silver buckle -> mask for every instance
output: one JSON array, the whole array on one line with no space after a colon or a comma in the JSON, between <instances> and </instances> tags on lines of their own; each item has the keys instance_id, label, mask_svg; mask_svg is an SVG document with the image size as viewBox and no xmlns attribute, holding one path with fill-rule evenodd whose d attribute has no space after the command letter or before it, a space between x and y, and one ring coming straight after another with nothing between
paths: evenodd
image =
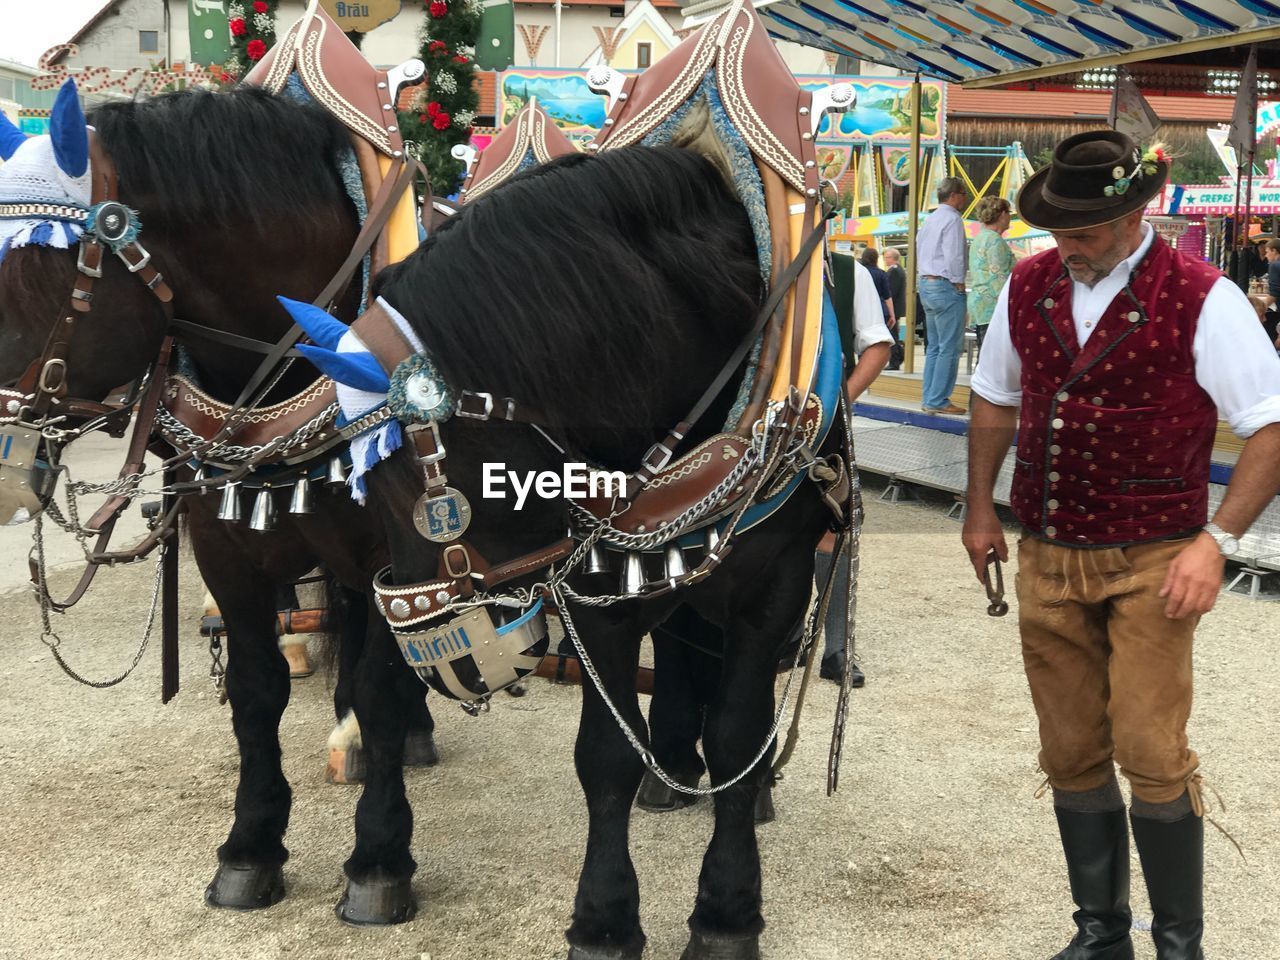
<instances>
[{"instance_id":1,"label":"silver buckle","mask_svg":"<svg viewBox=\"0 0 1280 960\"><path fill-rule=\"evenodd\" d=\"M139 243L135 241L132 246L138 250L141 255L141 259L136 263L131 263L124 255L124 249L117 251L117 255L125 264L128 270L132 273L136 273L148 265L151 259L149 252Z\"/></svg>"},{"instance_id":2,"label":"silver buckle","mask_svg":"<svg viewBox=\"0 0 1280 960\"><path fill-rule=\"evenodd\" d=\"M410 425L407 430L412 433L422 430L430 430L435 443L436 452L425 456L415 456L418 462L424 464L434 464L444 459L446 455L446 449L441 438L437 421L431 420L424 423Z\"/></svg>"},{"instance_id":3,"label":"silver buckle","mask_svg":"<svg viewBox=\"0 0 1280 960\"><path fill-rule=\"evenodd\" d=\"M481 420L488 420L493 410L494 402L492 394L487 392L481 392L467 391L465 397L475 397L484 399L484 408L483 413L477 413L465 411L460 400L457 407L457 415L465 418Z\"/></svg>"},{"instance_id":4,"label":"silver buckle","mask_svg":"<svg viewBox=\"0 0 1280 960\"><path fill-rule=\"evenodd\" d=\"M80 273L91 278L102 278L101 259L99 259L99 266L94 268L88 267L84 258L85 252L90 244L97 246L97 240L82 240L79 246L77 261L77 267Z\"/></svg>"}]
</instances>

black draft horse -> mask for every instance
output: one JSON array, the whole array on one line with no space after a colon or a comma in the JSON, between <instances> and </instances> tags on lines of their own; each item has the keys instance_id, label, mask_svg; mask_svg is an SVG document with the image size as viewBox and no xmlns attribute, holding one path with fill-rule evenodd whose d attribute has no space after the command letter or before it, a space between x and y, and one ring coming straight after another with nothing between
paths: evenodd
<instances>
[{"instance_id":1,"label":"black draft horse","mask_svg":"<svg viewBox=\"0 0 1280 960\"><path fill-rule=\"evenodd\" d=\"M344 261L357 233L356 213L335 169L336 158L348 148L346 130L321 110L244 88L224 93L193 91L103 105L89 114L97 137L118 169L120 200L140 213L143 241L175 294L175 316L216 329L262 340L277 340L291 324L275 295L311 299ZM358 659L369 635L389 641L387 626L368 601L369 578L387 559L387 546L377 516L352 502L345 487L318 490L312 515L280 514L277 529L263 534L216 518L218 495L186 497L189 536L201 572L222 613L228 632L227 686L240 757L234 824L218 852L220 867L206 897L215 905L244 909L269 905L284 895L281 866L289 855L283 843L292 792L282 772L278 728L291 685L275 631L277 586L323 563L345 588L342 621L332 625L341 642L335 704L340 720L353 705L358 719L367 707L353 701ZM97 399L140 376L156 355L167 323L150 292L115 257L107 257L87 320L78 325L68 357L69 395ZM27 246L10 250L0 264L0 384L14 382L40 352L77 279L76 251ZM260 356L194 337L181 344L205 391L227 403L235 399L259 363ZM417 751L427 750L433 724L423 701L409 704L409 738ZM296 363L271 397L291 397L318 376L308 363ZM342 309L347 317L355 316L360 292L358 277ZM366 841L358 826L356 864Z\"/></svg>"},{"instance_id":2,"label":"black draft horse","mask_svg":"<svg viewBox=\"0 0 1280 960\"><path fill-rule=\"evenodd\" d=\"M587 462L612 470L634 471L646 450L684 416L751 327L762 297L757 257L745 210L709 161L685 149L636 147L600 155L564 157L518 177L470 205L411 256L380 276L379 293L409 320L449 387L512 397L538 415L563 454L527 425L452 419L441 425L450 481L474 506L467 541L491 563L501 563L563 537L569 517L563 500L531 500L517 513L513 502L482 499L482 464L500 460L507 470L560 472L565 462ZM571 614L612 700L633 730L646 737L633 683L642 637L684 603L724 630L726 650L721 679L705 715L704 746L712 782L724 783L748 767L766 740L773 720L774 682L780 651L808 605L815 548L831 518L814 490L804 484L775 514L744 536L713 576L675 596L596 607L571 604ZM585 858L568 935L571 960L639 957L643 948L637 880L628 851L628 820L644 767L598 692L587 683L574 760L590 813ZM742 782L715 795L715 831L704 857L686 958L756 958L762 925L760 864L752 817L756 792L769 767L767 755ZM395 771L407 699L392 705L391 694L414 696L390 662L399 652L390 646L359 679L378 681L386 706L362 728L371 759L366 801L377 804L388 831L380 876L406 880L416 866L408 850L413 818ZM436 577L439 550L415 532L409 513L424 488L411 452L403 449L369 474L370 499L387 529L396 584ZM739 385L731 382L685 444L687 449L719 430ZM570 583L581 594L617 594L616 576L578 572ZM477 290L483 291L484 309L475 310Z\"/></svg>"}]
</instances>

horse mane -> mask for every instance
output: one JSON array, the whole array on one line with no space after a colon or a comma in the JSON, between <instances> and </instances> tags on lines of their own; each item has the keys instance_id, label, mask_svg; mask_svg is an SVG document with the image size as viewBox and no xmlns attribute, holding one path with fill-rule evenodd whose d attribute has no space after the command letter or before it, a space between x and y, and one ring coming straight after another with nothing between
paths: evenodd
<instances>
[{"instance_id":1,"label":"horse mane","mask_svg":"<svg viewBox=\"0 0 1280 960\"><path fill-rule=\"evenodd\" d=\"M301 219L319 218L318 227L330 223L322 212L348 202L336 170L336 160L349 146L344 127L317 106L278 97L258 88L239 87L228 91L186 90L140 100L107 102L91 110L87 117L117 167L123 196L149 198L145 226L165 224L178 229L253 225L260 232L288 224L293 232Z\"/></svg>"},{"instance_id":2,"label":"horse mane","mask_svg":"<svg viewBox=\"0 0 1280 960\"><path fill-rule=\"evenodd\" d=\"M713 164L693 152L669 147L634 147L593 156L571 154L530 170L466 206L403 262L382 272L376 290L409 320L449 386L516 398L571 441L587 432L596 440L671 426L672 371L682 370L702 380L678 385L695 398L752 324L761 292L756 251L747 215Z\"/></svg>"}]
</instances>

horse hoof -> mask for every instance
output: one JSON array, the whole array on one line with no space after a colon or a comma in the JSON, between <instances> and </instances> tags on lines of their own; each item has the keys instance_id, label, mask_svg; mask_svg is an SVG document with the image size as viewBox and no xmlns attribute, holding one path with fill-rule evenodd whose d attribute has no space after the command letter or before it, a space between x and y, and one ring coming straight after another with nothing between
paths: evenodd
<instances>
[{"instance_id":1,"label":"horse hoof","mask_svg":"<svg viewBox=\"0 0 1280 960\"><path fill-rule=\"evenodd\" d=\"M669 786L661 780L651 771L646 771L636 797L636 805L642 809L652 812L667 812L686 807L696 802L699 796L682 793ZM695 788L701 779L700 775L689 777L677 775L672 778L686 787Z\"/></svg>"},{"instance_id":2,"label":"horse hoof","mask_svg":"<svg viewBox=\"0 0 1280 960\"><path fill-rule=\"evenodd\" d=\"M366 777L367 763L364 751L359 746L346 749L330 749L328 761L324 776L325 782L332 784L341 784L346 785L363 783Z\"/></svg>"},{"instance_id":3,"label":"horse hoof","mask_svg":"<svg viewBox=\"0 0 1280 960\"><path fill-rule=\"evenodd\" d=\"M436 765L441 759L431 731L412 731L406 735L404 748L403 761L404 766L419 767L428 767Z\"/></svg>"},{"instance_id":4,"label":"horse hoof","mask_svg":"<svg viewBox=\"0 0 1280 960\"><path fill-rule=\"evenodd\" d=\"M680 960L760 960L759 941L759 934L748 934L732 936L704 934L694 931L691 935L690 940Z\"/></svg>"},{"instance_id":5,"label":"horse hoof","mask_svg":"<svg viewBox=\"0 0 1280 960\"><path fill-rule=\"evenodd\" d=\"M567 960L641 960L644 948L644 942L643 937L639 946L625 947L590 947L571 945Z\"/></svg>"},{"instance_id":6,"label":"horse hoof","mask_svg":"<svg viewBox=\"0 0 1280 960\"><path fill-rule=\"evenodd\" d=\"M205 891L205 902L212 907L237 910L251 910L267 908L283 900L285 892L281 865L269 865L220 863L214 878Z\"/></svg>"},{"instance_id":7,"label":"horse hoof","mask_svg":"<svg viewBox=\"0 0 1280 960\"><path fill-rule=\"evenodd\" d=\"M757 794L754 809L754 821L756 826L773 822L777 817L776 811L773 800L773 788L771 784L766 784L761 786Z\"/></svg>"},{"instance_id":8,"label":"horse hoof","mask_svg":"<svg viewBox=\"0 0 1280 960\"><path fill-rule=\"evenodd\" d=\"M300 679L308 677L314 673L314 669L310 663L306 643L292 643L281 646L281 649L289 668L290 679Z\"/></svg>"},{"instance_id":9,"label":"horse hoof","mask_svg":"<svg viewBox=\"0 0 1280 960\"><path fill-rule=\"evenodd\" d=\"M392 925L406 922L413 919L416 914L417 906L408 877L376 876L366 881L359 882L348 879L346 890L335 909L337 917L345 923L358 926Z\"/></svg>"}]
</instances>

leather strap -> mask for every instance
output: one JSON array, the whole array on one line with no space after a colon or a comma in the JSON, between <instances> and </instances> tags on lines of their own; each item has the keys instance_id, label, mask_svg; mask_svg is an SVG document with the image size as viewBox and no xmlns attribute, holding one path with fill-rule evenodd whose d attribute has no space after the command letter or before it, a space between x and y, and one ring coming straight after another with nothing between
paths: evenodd
<instances>
[{"instance_id":1,"label":"leather strap","mask_svg":"<svg viewBox=\"0 0 1280 960\"><path fill-rule=\"evenodd\" d=\"M175 318L170 325L178 332L196 336L208 341L251 352L270 354L277 345L275 341L263 341L216 329L190 321ZM285 352L285 357L301 357L302 353L294 347Z\"/></svg>"},{"instance_id":2,"label":"leather strap","mask_svg":"<svg viewBox=\"0 0 1280 960\"><path fill-rule=\"evenodd\" d=\"M374 302L365 313L352 324L352 330L378 361L389 377L402 361L415 352L412 345L380 304Z\"/></svg>"},{"instance_id":3,"label":"leather strap","mask_svg":"<svg viewBox=\"0 0 1280 960\"><path fill-rule=\"evenodd\" d=\"M828 211L804 240L796 256L779 275L763 305L750 331L742 340L684 420L677 424L662 442L653 446L645 456L637 475L645 485L669 460L679 443L700 419L746 358L766 325L780 307L788 291L807 266L814 251L825 237L827 220L833 215Z\"/></svg>"},{"instance_id":4,"label":"leather strap","mask_svg":"<svg viewBox=\"0 0 1280 960\"><path fill-rule=\"evenodd\" d=\"M110 498L89 520L87 529L97 532L98 536L86 567L76 585L64 600L56 601L50 596L50 607L60 613L73 606L84 596L101 564L139 559L149 553L169 532L177 515L178 505L174 504L151 532L133 548L116 553L107 552L114 526L130 502L130 498L121 493ZM136 417L125 462L119 473L120 479L141 471L150 435L168 371L173 341L172 336L166 336L152 370L151 378ZM32 582L39 585L40 571L34 560L29 558L29 569Z\"/></svg>"},{"instance_id":5,"label":"leather strap","mask_svg":"<svg viewBox=\"0 0 1280 960\"><path fill-rule=\"evenodd\" d=\"M162 703L168 703L178 692L180 684L178 619L179 551L179 531L175 524L171 538L162 546L161 569L161 657ZM176 498L171 492L162 499L162 512L167 516L175 504ZM165 471L164 478L167 485L173 479L171 471Z\"/></svg>"},{"instance_id":6,"label":"leather strap","mask_svg":"<svg viewBox=\"0 0 1280 960\"><path fill-rule=\"evenodd\" d=\"M375 197L368 216L357 237L347 258L313 303L326 310L347 287L356 269L392 215L399 197L412 181L420 166L417 161L403 162L397 175L385 177ZM243 410L252 409L262 398L257 394L265 385L280 362L303 334L302 329L295 323L263 359L232 407ZM234 433L239 421L229 418L222 432L210 442L221 442Z\"/></svg>"}]
</instances>

